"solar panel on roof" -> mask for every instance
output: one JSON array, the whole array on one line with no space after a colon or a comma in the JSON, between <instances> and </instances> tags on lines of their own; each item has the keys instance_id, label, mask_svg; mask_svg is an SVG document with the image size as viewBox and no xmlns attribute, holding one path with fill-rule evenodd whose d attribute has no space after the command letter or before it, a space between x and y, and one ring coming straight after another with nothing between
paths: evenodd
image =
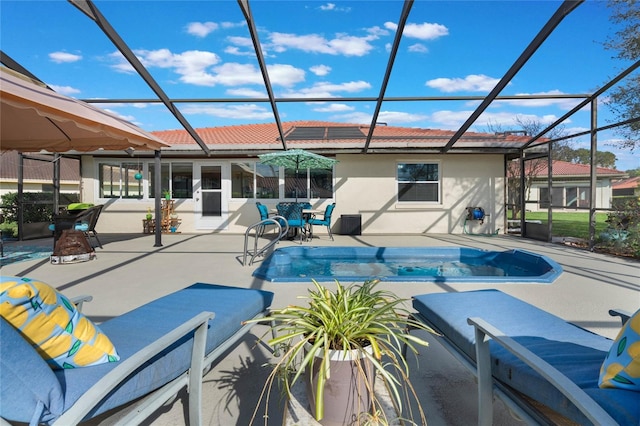
<instances>
[{"instance_id":1,"label":"solar panel on roof","mask_svg":"<svg viewBox=\"0 0 640 426\"><path fill-rule=\"evenodd\" d=\"M320 140L324 139L325 133L325 127L297 127L285 138L288 140L311 140Z\"/></svg>"},{"instance_id":2,"label":"solar panel on roof","mask_svg":"<svg viewBox=\"0 0 640 426\"><path fill-rule=\"evenodd\" d=\"M359 127L328 127L328 139L343 139L362 138L365 136L362 132Z\"/></svg>"}]
</instances>

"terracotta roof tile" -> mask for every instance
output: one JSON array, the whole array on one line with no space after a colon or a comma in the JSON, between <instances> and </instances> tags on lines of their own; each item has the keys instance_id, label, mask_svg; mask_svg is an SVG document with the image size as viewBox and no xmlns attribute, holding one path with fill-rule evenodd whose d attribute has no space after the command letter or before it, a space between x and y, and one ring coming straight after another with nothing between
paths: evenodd
<instances>
[{"instance_id":1,"label":"terracotta roof tile","mask_svg":"<svg viewBox=\"0 0 640 426\"><path fill-rule=\"evenodd\" d=\"M636 188L640 187L640 176L635 176L637 177L633 177L626 179L621 180L613 183L612 186L613 189L627 189Z\"/></svg>"},{"instance_id":2,"label":"terracotta roof tile","mask_svg":"<svg viewBox=\"0 0 640 426\"><path fill-rule=\"evenodd\" d=\"M53 173L52 156L30 154L31 157L42 158L43 161L25 158L24 163L24 179L36 181L52 181ZM17 180L18 172L19 155L17 151L2 151L0 158L0 178L4 180ZM79 182L80 178L78 160L69 158L62 157L60 164L60 179L63 181Z\"/></svg>"},{"instance_id":3,"label":"terracotta roof tile","mask_svg":"<svg viewBox=\"0 0 640 426\"><path fill-rule=\"evenodd\" d=\"M311 144L328 148L338 148L354 144L362 148L369 132L369 125L320 121L294 121L282 123L284 137L288 145ZM280 137L275 123L262 123L233 126L212 127L195 129L198 134L208 146L224 145L228 147L245 148L250 145L268 145L281 144ZM378 147L393 146L399 143L411 142L415 144L442 146L447 143L454 134L454 131L378 125L375 127L371 144ZM468 132L460 139L459 144L497 143L502 144L521 144L529 140L527 136L507 135L502 135ZM197 145L185 130L152 131L152 133L175 148L184 145ZM323 137L294 138L304 132L295 132L296 129L310 129L312 128L326 128L330 131L325 133ZM354 132L342 132L347 136L343 138L334 137L330 139L326 136L334 129L347 127L358 129L362 135L354 137ZM341 132L337 132L338 137Z\"/></svg>"},{"instance_id":4,"label":"terracotta roof tile","mask_svg":"<svg viewBox=\"0 0 640 426\"><path fill-rule=\"evenodd\" d=\"M553 176L588 176L590 173L590 165L583 164L579 164L557 160L554 160L552 164ZM615 169L601 167L597 167L596 172L597 176L623 176L625 172ZM536 176L544 176L548 174L548 170L546 163L537 171Z\"/></svg>"}]
</instances>

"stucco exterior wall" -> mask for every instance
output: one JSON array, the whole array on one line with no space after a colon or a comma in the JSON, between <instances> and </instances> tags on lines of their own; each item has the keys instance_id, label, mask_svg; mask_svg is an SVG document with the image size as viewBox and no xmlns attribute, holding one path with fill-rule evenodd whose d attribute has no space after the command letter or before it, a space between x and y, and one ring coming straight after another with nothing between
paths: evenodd
<instances>
[{"instance_id":1,"label":"stucco exterior wall","mask_svg":"<svg viewBox=\"0 0 640 426\"><path fill-rule=\"evenodd\" d=\"M502 156L498 155L385 155L337 155L339 162L336 166L336 219L345 214L362 214L362 233L462 233L467 207L482 207L490 217L482 226L476 221L467 222L467 232L481 233L495 232L504 221L504 169ZM396 166L397 162L416 161L439 161L442 178L441 203L397 203Z\"/></svg>"},{"instance_id":2,"label":"stucco exterior wall","mask_svg":"<svg viewBox=\"0 0 640 426\"><path fill-rule=\"evenodd\" d=\"M467 221L465 230L470 233L492 233L504 228L504 174L503 157L499 155L440 155L374 154L370 155L352 154L338 154L334 177L335 207L332 229L334 233L340 233L341 215L362 215L362 233L463 233L468 207L482 207L489 216L482 225L477 221ZM97 187L95 161L83 158L83 200L96 203L104 201L105 206L97 227L98 232L142 233L142 223L148 208L154 209L154 200L98 200L95 193ZM439 162L442 179L441 203L397 203L396 162L412 162L416 161ZM228 199L227 221L217 232L244 233L248 226L259 220L255 199ZM189 233L213 232L197 229L194 213L195 204L194 200L176 200L176 211L182 222L177 231ZM334 200L311 200L313 208L321 211ZM273 209L278 200L258 200ZM323 226L313 230L319 235L327 232Z\"/></svg>"}]
</instances>

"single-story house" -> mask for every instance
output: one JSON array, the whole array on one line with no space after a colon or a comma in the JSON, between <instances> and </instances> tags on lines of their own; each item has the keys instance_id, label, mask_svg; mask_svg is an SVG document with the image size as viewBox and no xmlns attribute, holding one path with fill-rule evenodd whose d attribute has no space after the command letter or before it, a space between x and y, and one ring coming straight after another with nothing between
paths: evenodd
<instances>
[{"instance_id":1,"label":"single-story house","mask_svg":"<svg viewBox=\"0 0 640 426\"><path fill-rule=\"evenodd\" d=\"M54 158L50 155L44 155L32 154L24 158L23 167L23 192L53 192L53 185L52 181L53 171L53 164ZM19 154L15 151L2 151L0 154L0 197L11 192L17 192L18 188L19 164ZM79 193L80 189L80 169L78 160L66 157L60 157L60 193Z\"/></svg>"},{"instance_id":2,"label":"single-story house","mask_svg":"<svg viewBox=\"0 0 640 426\"><path fill-rule=\"evenodd\" d=\"M635 197L640 199L640 176L636 176L616 181L612 184L613 197Z\"/></svg>"},{"instance_id":3,"label":"single-story house","mask_svg":"<svg viewBox=\"0 0 640 426\"><path fill-rule=\"evenodd\" d=\"M171 147L161 149L161 189L170 190L180 222L178 231L191 233L212 232L242 233L259 219L256 201L273 208L280 201L293 201L297 194L298 200L308 201L319 211L335 201L333 232L340 232L341 216L348 215L360 220L363 233L456 233L469 232L492 233L505 228L505 158L516 154L529 137L509 134L489 134L466 132L445 154L442 149L452 138L454 131L385 126L377 125L367 148L363 149L369 130L367 125L314 121L282 122L286 148L301 148L339 160L332 170L301 170L296 180L294 171L260 164L258 154L284 150L276 124L271 123L195 129L212 152L208 157L184 129L152 132ZM154 153L147 151L105 151L82 155L82 201L105 205L99 223L100 232L142 232L145 213L154 207ZM465 223L469 207L481 207L488 216L484 221L472 220Z\"/></svg>"},{"instance_id":4,"label":"single-story house","mask_svg":"<svg viewBox=\"0 0 640 426\"><path fill-rule=\"evenodd\" d=\"M552 203L554 207L564 207L565 209L588 208L590 199L590 165L572 163L564 161L554 160L552 164ZM606 209L612 207L613 193L613 181L627 176L625 172L616 169L597 167L596 176L596 190L595 209ZM549 202L549 190L547 181L548 171L546 161L542 161L535 170L527 205L527 210L547 210Z\"/></svg>"}]
</instances>

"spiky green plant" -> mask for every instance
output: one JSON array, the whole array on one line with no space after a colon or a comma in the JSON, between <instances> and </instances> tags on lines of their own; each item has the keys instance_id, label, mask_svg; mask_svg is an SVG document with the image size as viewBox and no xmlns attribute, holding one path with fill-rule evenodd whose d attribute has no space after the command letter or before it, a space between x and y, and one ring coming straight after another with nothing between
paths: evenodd
<instances>
[{"instance_id":1,"label":"spiky green plant","mask_svg":"<svg viewBox=\"0 0 640 426\"><path fill-rule=\"evenodd\" d=\"M267 342L277 351L283 349L284 353L269 376L262 395L269 395L271 386L276 378L281 378L285 391L289 394L293 385L308 368L310 372L315 355L321 353L315 395L316 421L324 417L324 386L330 375L329 351L337 350L346 352L356 350L372 363L375 372L384 382L396 407L401 411L402 403L401 389L404 396L412 395L417 404L421 419L424 425L424 414L409 380L409 368L403 353L403 345L417 354L417 346L429 346L426 341L406 332L410 328L435 332L424 324L412 319L403 305L406 301L392 292L378 289L379 280L344 286L336 280L336 290L332 291L313 280L314 288L310 289L307 296L300 298L308 300L308 306L289 306L272 312L270 318L275 336ZM368 389L374 402L374 411L378 410L373 389Z\"/></svg>"}]
</instances>

